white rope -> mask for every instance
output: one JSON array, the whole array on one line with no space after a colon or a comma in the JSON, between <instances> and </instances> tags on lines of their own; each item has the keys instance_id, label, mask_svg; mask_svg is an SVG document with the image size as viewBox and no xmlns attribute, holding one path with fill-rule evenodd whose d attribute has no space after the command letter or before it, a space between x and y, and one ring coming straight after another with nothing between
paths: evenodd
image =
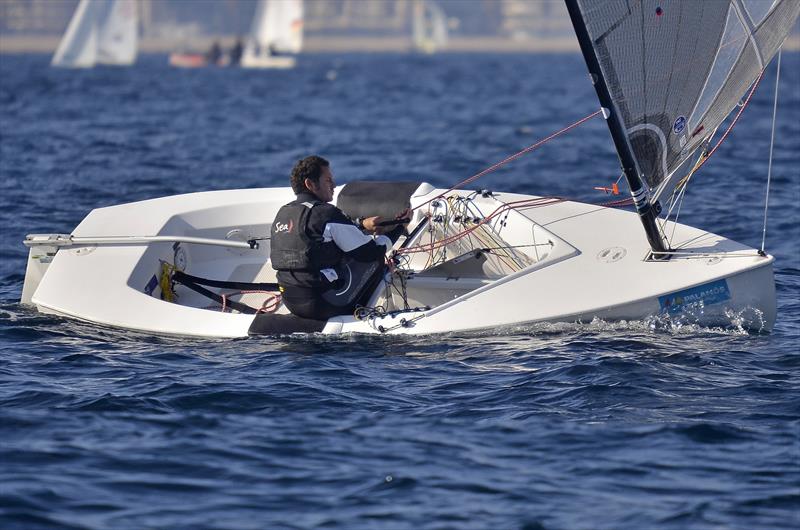
<instances>
[{"instance_id":1,"label":"white rope","mask_svg":"<svg viewBox=\"0 0 800 530\"><path fill-rule=\"evenodd\" d=\"M775 130L779 85L781 62L781 55L782 49L779 49L778 56L773 112L771 138L769 154L768 171L763 224L761 248L761 252L764 254L767 223L767 219L769 199L769 194L771 179Z\"/></svg>"},{"instance_id":2,"label":"white rope","mask_svg":"<svg viewBox=\"0 0 800 530\"><path fill-rule=\"evenodd\" d=\"M688 175L685 182L680 187L680 189L673 190L673 194L670 199L669 207L662 226L662 230L666 233L666 225L676 204L678 207L673 223L672 232L669 238L668 247L672 249L672 245L676 229L677 229L680 212L689 182L693 174L693 172Z\"/></svg>"},{"instance_id":3,"label":"white rope","mask_svg":"<svg viewBox=\"0 0 800 530\"><path fill-rule=\"evenodd\" d=\"M678 203L678 208L674 218L673 227L669 240L669 248L672 248L672 245L679 220L679 217L684 200L686 192L688 188L689 181L688 179L684 186L680 192L677 199ZM670 208L671 213L672 208ZM691 178L691 174L689 178Z\"/></svg>"}]
</instances>

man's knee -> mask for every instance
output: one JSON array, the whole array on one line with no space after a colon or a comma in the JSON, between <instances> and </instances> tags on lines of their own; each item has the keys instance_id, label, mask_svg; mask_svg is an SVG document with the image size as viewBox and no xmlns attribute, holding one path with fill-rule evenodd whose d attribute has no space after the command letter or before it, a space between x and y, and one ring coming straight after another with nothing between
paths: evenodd
<instances>
[{"instance_id":1,"label":"man's knee","mask_svg":"<svg viewBox=\"0 0 800 530\"><path fill-rule=\"evenodd\" d=\"M283 302L292 314L305 318L319 320L327 320L331 317L351 313L345 308L337 308L328 304L317 296L295 297L287 297L284 293Z\"/></svg>"}]
</instances>

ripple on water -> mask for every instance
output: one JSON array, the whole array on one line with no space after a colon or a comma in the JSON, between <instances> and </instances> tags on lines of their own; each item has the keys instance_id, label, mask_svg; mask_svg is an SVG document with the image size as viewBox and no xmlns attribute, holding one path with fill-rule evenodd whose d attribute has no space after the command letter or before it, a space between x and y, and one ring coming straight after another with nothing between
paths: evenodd
<instances>
[{"instance_id":1,"label":"ripple on water","mask_svg":"<svg viewBox=\"0 0 800 530\"><path fill-rule=\"evenodd\" d=\"M795 528L799 407L796 345L800 336L800 229L796 217L800 92L787 89L781 97L766 248L774 256L779 315L772 333L748 333L743 324L753 313L730 314L727 326L703 328L690 319L656 318L641 321L544 324L421 337L262 337L231 341L151 336L48 316L19 305L27 250L19 243L27 232L70 232L93 207L212 189L284 186L293 161L313 151L330 159L341 183L357 179L421 179L446 188L596 109L596 100L580 55L305 55L294 70L283 72L167 68L164 57L143 55L133 69L52 70L45 55L4 56L0 62L0 201L0 440L0 528L504 528L534 530L572 528ZM680 221L759 246L763 198L734 175L763 175L769 147L760 116L771 111L770 86L764 85L734 131L689 190ZM593 186L617 179L618 163L603 120L594 120L479 181L482 188L598 201ZM786 87L800 86L799 54L784 53Z\"/></svg>"}]
</instances>

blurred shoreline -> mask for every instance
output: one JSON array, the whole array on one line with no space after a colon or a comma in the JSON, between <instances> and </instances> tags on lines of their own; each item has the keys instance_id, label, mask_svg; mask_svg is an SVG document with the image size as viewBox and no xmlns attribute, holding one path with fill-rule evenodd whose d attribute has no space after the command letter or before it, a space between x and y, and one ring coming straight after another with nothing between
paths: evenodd
<instances>
[{"instance_id":1,"label":"blurred shoreline","mask_svg":"<svg viewBox=\"0 0 800 530\"><path fill-rule=\"evenodd\" d=\"M572 35L565 37L513 39L502 37L452 37L446 46L436 52L475 53L571 53L580 51L577 41ZM407 52L415 50L409 37L366 37L314 36L305 38L303 51L309 53L364 53ZM224 48L234 45L237 35L223 36L199 38L186 41L178 41L174 39L148 38L140 40L139 51L143 53L167 53L179 51L203 51L209 49L213 42L218 41ZM0 54L53 53L57 47L61 36L20 36L0 35ZM800 51L800 36L791 34L782 47L786 51Z\"/></svg>"},{"instance_id":2,"label":"blurred shoreline","mask_svg":"<svg viewBox=\"0 0 800 530\"><path fill-rule=\"evenodd\" d=\"M578 42L573 36L562 38L537 39L533 38L516 40L497 37L452 37L440 52L491 52L495 53L544 52L579 52ZM393 52L406 52L414 50L411 39L407 37L360 37L314 36L304 38L303 51L308 53ZM231 47L236 39L235 35L201 38L188 41L177 41L173 39L141 39L138 50L143 53L166 53L189 50L202 51L207 50L215 40L225 47ZM61 36L16 36L0 35L0 54L41 53L53 53L58 45Z\"/></svg>"}]
</instances>

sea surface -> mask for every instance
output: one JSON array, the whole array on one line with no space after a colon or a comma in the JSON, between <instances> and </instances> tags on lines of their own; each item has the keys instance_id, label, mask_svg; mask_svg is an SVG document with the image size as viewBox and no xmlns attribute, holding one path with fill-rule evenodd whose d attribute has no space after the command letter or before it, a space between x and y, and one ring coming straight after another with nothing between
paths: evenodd
<instances>
[{"instance_id":1,"label":"sea surface","mask_svg":"<svg viewBox=\"0 0 800 530\"><path fill-rule=\"evenodd\" d=\"M27 253L21 242L27 233L70 232L92 208L166 195L214 189L285 186L294 161L313 152L329 159L339 183L357 179L422 179L447 188L599 108L580 55L442 54L428 57L394 54L304 55L294 70L170 69L164 56L143 56L133 68L53 69L46 55L0 55L0 528L7 529L624 529L795 529L800 527L800 215L800 54L783 55L766 247L776 258L778 320L772 333L643 322L544 325L508 332L411 338L309 336L220 340L167 338L100 327L40 314L19 304ZM680 220L758 247L761 243L775 70L773 64L731 136L693 180ZM620 171L606 126L597 118L476 182L477 187L602 202L610 198L592 188L615 182Z\"/></svg>"}]
</instances>

